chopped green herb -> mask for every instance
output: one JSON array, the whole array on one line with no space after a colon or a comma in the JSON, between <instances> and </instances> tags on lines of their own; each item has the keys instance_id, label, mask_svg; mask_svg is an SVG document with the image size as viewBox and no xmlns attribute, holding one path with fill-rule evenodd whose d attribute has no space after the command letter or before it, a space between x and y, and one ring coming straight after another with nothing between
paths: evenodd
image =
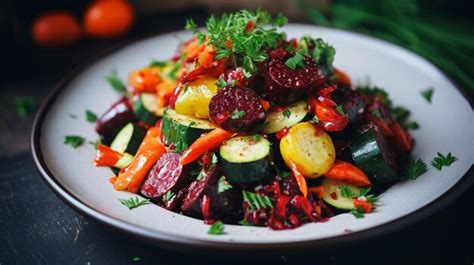
<instances>
[{"instance_id":1,"label":"chopped green herb","mask_svg":"<svg viewBox=\"0 0 474 265\"><path fill-rule=\"evenodd\" d=\"M246 114L246 112L245 111L241 111L235 110L235 111L231 113L230 118L233 119L238 119L243 118Z\"/></svg>"},{"instance_id":2,"label":"chopped green herb","mask_svg":"<svg viewBox=\"0 0 474 265\"><path fill-rule=\"evenodd\" d=\"M312 57L316 64L323 67L326 71L332 71L332 63L333 63L336 51L334 47L329 44L322 39L320 38L319 38L315 40L315 47L312 53Z\"/></svg>"},{"instance_id":3,"label":"chopped green herb","mask_svg":"<svg viewBox=\"0 0 474 265\"><path fill-rule=\"evenodd\" d=\"M301 54L297 52L295 55L289 58L285 61L285 65L289 68L293 70L294 70L299 67L303 67L305 66L304 61L304 56Z\"/></svg>"},{"instance_id":4,"label":"chopped green herb","mask_svg":"<svg viewBox=\"0 0 474 265\"><path fill-rule=\"evenodd\" d=\"M456 161L459 159L450 153L449 153L446 155L444 155L438 152L436 157L431 161L431 165L441 172L443 166L444 167L448 167Z\"/></svg>"},{"instance_id":5,"label":"chopped green herb","mask_svg":"<svg viewBox=\"0 0 474 265\"><path fill-rule=\"evenodd\" d=\"M358 197L358 198L362 198L365 199L366 202L372 203L373 209L375 209L376 205L375 203L378 201L378 197L373 194L367 194L370 192L371 188L370 187L368 188L362 188Z\"/></svg>"},{"instance_id":6,"label":"chopped green herb","mask_svg":"<svg viewBox=\"0 0 474 265\"><path fill-rule=\"evenodd\" d=\"M163 195L162 199L163 203L165 203L169 201L169 200L173 198L174 194L172 191L169 191Z\"/></svg>"},{"instance_id":7,"label":"chopped green herb","mask_svg":"<svg viewBox=\"0 0 474 265\"><path fill-rule=\"evenodd\" d=\"M214 153L213 153L211 161L212 164L216 164L218 161L217 155Z\"/></svg>"},{"instance_id":8,"label":"chopped green herb","mask_svg":"<svg viewBox=\"0 0 474 265\"><path fill-rule=\"evenodd\" d=\"M167 61L153 60L152 60L149 65L149 67L156 67L161 68L165 67L168 63Z\"/></svg>"},{"instance_id":9,"label":"chopped green herb","mask_svg":"<svg viewBox=\"0 0 474 265\"><path fill-rule=\"evenodd\" d=\"M252 223L245 219L242 220L238 222L238 223L243 226L254 226Z\"/></svg>"},{"instance_id":10,"label":"chopped green herb","mask_svg":"<svg viewBox=\"0 0 474 265\"><path fill-rule=\"evenodd\" d=\"M422 160L420 159L416 160L412 159L409 164L405 172L404 176L409 179L415 180L416 179L427 171L427 167L426 163Z\"/></svg>"},{"instance_id":11,"label":"chopped green herb","mask_svg":"<svg viewBox=\"0 0 474 265\"><path fill-rule=\"evenodd\" d=\"M218 193L221 193L227 190L232 189L232 185L225 179L225 176L221 176L221 177L218 181Z\"/></svg>"},{"instance_id":12,"label":"chopped green herb","mask_svg":"<svg viewBox=\"0 0 474 265\"><path fill-rule=\"evenodd\" d=\"M198 123L195 121L191 121L188 126L191 127L196 126Z\"/></svg>"},{"instance_id":13,"label":"chopped green herb","mask_svg":"<svg viewBox=\"0 0 474 265\"><path fill-rule=\"evenodd\" d=\"M410 115L410 111L407 109L403 107L399 106L395 106L395 107L390 108L390 112L393 118L399 122L402 123L406 121Z\"/></svg>"},{"instance_id":14,"label":"chopped green herb","mask_svg":"<svg viewBox=\"0 0 474 265\"><path fill-rule=\"evenodd\" d=\"M290 174L290 172L288 171L282 170L279 172L279 176L283 179L287 178Z\"/></svg>"},{"instance_id":15,"label":"chopped green herb","mask_svg":"<svg viewBox=\"0 0 474 265\"><path fill-rule=\"evenodd\" d=\"M243 190L242 192L244 201L249 205L251 211L256 210L262 209L273 208L273 204L271 200L268 196L261 194L256 193Z\"/></svg>"},{"instance_id":16,"label":"chopped green herb","mask_svg":"<svg viewBox=\"0 0 474 265\"><path fill-rule=\"evenodd\" d=\"M71 146L74 148L76 148L82 145L83 144L85 139L83 137L75 135L67 135L69 136L65 136L64 141L63 143Z\"/></svg>"},{"instance_id":17,"label":"chopped green herb","mask_svg":"<svg viewBox=\"0 0 474 265\"><path fill-rule=\"evenodd\" d=\"M431 88L428 88L422 91L421 94L430 104L432 101L432 97L434 93L434 88L430 87Z\"/></svg>"},{"instance_id":18,"label":"chopped green herb","mask_svg":"<svg viewBox=\"0 0 474 265\"><path fill-rule=\"evenodd\" d=\"M131 210L138 207L143 205L150 204L150 203L149 199L140 199L137 195L136 197L132 197L128 199L119 199L120 203L125 206Z\"/></svg>"},{"instance_id":19,"label":"chopped green herb","mask_svg":"<svg viewBox=\"0 0 474 265\"><path fill-rule=\"evenodd\" d=\"M364 214L363 209L357 208L355 208L351 210L351 212L354 216L355 217L358 219L363 218L364 216Z\"/></svg>"},{"instance_id":20,"label":"chopped green herb","mask_svg":"<svg viewBox=\"0 0 474 265\"><path fill-rule=\"evenodd\" d=\"M341 195L344 197L349 198L353 198L357 197L357 195L349 186L343 185L339 187Z\"/></svg>"},{"instance_id":21,"label":"chopped green herb","mask_svg":"<svg viewBox=\"0 0 474 265\"><path fill-rule=\"evenodd\" d=\"M198 174L197 175L196 180L203 180L206 176L207 175L205 171L204 170L200 170Z\"/></svg>"},{"instance_id":22,"label":"chopped green herb","mask_svg":"<svg viewBox=\"0 0 474 265\"><path fill-rule=\"evenodd\" d=\"M173 80L177 80L177 74L179 70L180 69L183 62L186 57L186 53L184 52L183 52L178 60L173 66L170 71L168 75L169 78Z\"/></svg>"},{"instance_id":23,"label":"chopped green herb","mask_svg":"<svg viewBox=\"0 0 474 265\"><path fill-rule=\"evenodd\" d=\"M216 85L218 88L222 88L228 85L227 84L227 83L222 76L223 75L219 76L217 83L216 81Z\"/></svg>"},{"instance_id":24,"label":"chopped green herb","mask_svg":"<svg viewBox=\"0 0 474 265\"><path fill-rule=\"evenodd\" d=\"M251 136L248 138L252 141L257 142L261 140L262 136L260 134L256 134Z\"/></svg>"},{"instance_id":25,"label":"chopped green herb","mask_svg":"<svg viewBox=\"0 0 474 265\"><path fill-rule=\"evenodd\" d=\"M281 13L280 12L272 23L274 25L278 27L282 27L288 23L288 18Z\"/></svg>"},{"instance_id":26,"label":"chopped green herb","mask_svg":"<svg viewBox=\"0 0 474 265\"><path fill-rule=\"evenodd\" d=\"M383 103L390 108L392 107L392 103L387 92L383 89L379 87L373 86L360 86L362 87L357 87L356 90L364 95L371 97L375 97L375 98Z\"/></svg>"},{"instance_id":27,"label":"chopped green herb","mask_svg":"<svg viewBox=\"0 0 474 265\"><path fill-rule=\"evenodd\" d=\"M419 124L415 121L411 121L405 124L403 124L403 128L408 129L415 130L419 128Z\"/></svg>"},{"instance_id":28,"label":"chopped green herb","mask_svg":"<svg viewBox=\"0 0 474 265\"><path fill-rule=\"evenodd\" d=\"M188 18L186 21L185 28L187 30L193 30L197 28L197 24L195 22L192 18Z\"/></svg>"},{"instance_id":29,"label":"chopped green herb","mask_svg":"<svg viewBox=\"0 0 474 265\"><path fill-rule=\"evenodd\" d=\"M288 108L287 108L283 111L283 115L287 118L290 118L291 114L291 110Z\"/></svg>"},{"instance_id":30,"label":"chopped green herb","mask_svg":"<svg viewBox=\"0 0 474 265\"><path fill-rule=\"evenodd\" d=\"M139 257L134 257L132 260L132 261L137 262L141 261L141 258Z\"/></svg>"},{"instance_id":31,"label":"chopped green herb","mask_svg":"<svg viewBox=\"0 0 474 265\"><path fill-rule=\"evenodd\" d=\"M126 87L122 81L119 78L116 71L112 71L110 75L105 77L107 78L106 79L112 88L116 91L120 93L125 93L126 91Z\"/></svg>"},{"instance_id":32,"label":"chopped green herb","mask_svg":"<svg viewBox=\"0 0 474 265\"><path fill-rule=\"evenodd\" d=\"M215 223L211 225L207 233L213 235L220 235L224 234L224 225L222 221L216 221Z\"/></svg>"},{"instance_id":33,"label":"chopped green herb","mask_svg":"<svg viewBox=\"0 0 474 265\"><path fill-rule=\"evenodd\" d=\"M380 119L381 118L381 114L379 110L377 109L373 111L372 114L373 116Z\"/></svg>"},{"instance_id":34,"label":"chopped green herb","mask_svg":"<svg viewBox=\"0 0 474 265\"><path fill-rule=\"evenodd\" d=\"M310 122L314 124L318 124L319 122L319 120L317 116L313 116L310 121Z\"/></svg>"},{"instance_id":35,"label":"chopped green herb","mask_svg":"<svg viewBox=\"0 0 474 265\"><path fill-rule=\"evenodd\" d=\"M34 97L20 97L16 96L18 97L14 97L14 104L16 112L20 117L25 117L35 109L36 105L36 101Z\"/></svg>"},{"instance_id":36,"label":"chopped green herb","mask_svg":"<svg viewBox=\"0 0 474 265\"><path fill-rule=\"evenodd\" d=\"M335 110L336 108L336 110L339 114L344 115L346 114L342 105L336 105Z\"/></svg>"},{"instance_id":37,"label":"chopped green herb","mask_svg":"<svg viewBox=\"0 0 474 265\"><path fill-rule=\"evenodd\" d=\"M96 114L93 112L89 110L86 110L86 120L91 123L92 123L96 122L98 118Z\"/></svg>"}]
</instances>

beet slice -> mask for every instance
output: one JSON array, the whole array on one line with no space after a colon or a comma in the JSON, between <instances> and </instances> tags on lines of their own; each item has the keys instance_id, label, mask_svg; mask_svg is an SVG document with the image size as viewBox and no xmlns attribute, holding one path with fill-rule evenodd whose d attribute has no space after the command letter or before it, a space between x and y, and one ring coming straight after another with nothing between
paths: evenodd
<instances>
[{"instance_id":1,"label":"beet slice","mask_svg":"<svg viewBox=\"0 0 474 265\"><path fill-rule=\"evenodd\" d=\"M124 97L118 101L113 104L105 113L100 116L96 123L95 129L97 133L103 137L104 144L110 144L113 139L120 129L128 123L131 122L137 122L138 120L132 109L131 105L128 99Z\"/></svg>"},{"instance_id":2,"label":"beet slice","mask_svg":"<svg viewBox=\"0 0 474 265\"><path fill-rule=\"evenodd\" d=\"M342 105L344 110L348 115L349 120L347 125L352 126L358 124L362 121L364 115L364 111L366 106L363 99L362 95L358 92L354 90L347 86L343 86L339 85L337 89L331 93L331 99L335 101L338 105Z\"/></svg>"},{"instance_id":3,"label":"beet slice","mask_svg":"<svg viewBox=\"0 0 474 265\"><path fill-rule=\"evenodd\" d=\"M156 163L150 171L147 176L141 188L141 193L146 197L151 199L155 199L162 196L169 191L173 191L174 192L185 186L189 181L189 175L185 173L185 170L183 170L183 166L179 163L180 155L181 154L169 152L164 154Z\"/></svg>"},{"instance_id":4,"label":"beet slice","mask_svg":"<svg viewBox=\"0 0 474 265\"><path fill-rule=\"evenodd\" d=\"M230 132L243 132L251 130L257 125L262 124L265 120L265 111L260 102L260 98L256 93L249 89L244 87L238 87L234 88L226 87L219 90L217 94L212 97L209 106L210 118L213 123Z\"/></svg>"},{"instance_id":5,"label":"beet slice","mask_svg":"<svg viewBox=\"0 0 474 265\"><path fill-rule=\"evenodd\" d=\"M311 88L319 84L323 83L323 78L319 69L310 57L305 57L303 61L304 63L304 67L298 67L295 69L288 68L285 64L286 60L292 56L292 54L278 50L271 52L272 59L268 62L264 76L264 94L267 99L271 100L280 105L286 105L296 101L304 97Z\"/></svg>"},{"instance_id":6,"label":"beet slice","mask_svg":"<svg viewBox=\"0 0 474 265\"><path fill-rule=\"evenodd\" d=\"M181 210L186 214L193 217L202 218L202 214L201 205L204 195L208 195L211 200L211 214L213 218L225 221L233 221L240 220L241 216L241 211L240 206L242 202L241 191L239 187L235 186L228 190L222 192L218 192L218 180L222 177L221 172L217 166L212 169L201 179L197 179L191 183L181 206Z\"/></svg>"}]
</instances>

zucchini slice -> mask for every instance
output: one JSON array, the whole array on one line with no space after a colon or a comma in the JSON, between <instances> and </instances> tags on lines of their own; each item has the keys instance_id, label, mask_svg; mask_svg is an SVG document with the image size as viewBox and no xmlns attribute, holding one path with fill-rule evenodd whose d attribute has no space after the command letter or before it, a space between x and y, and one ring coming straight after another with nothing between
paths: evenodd
<instances>
[{"instance_id":1,"label":"zucchini slice","mask_svg":"<svg viewBox=\"0 0 474 265\"><path fill-rule=\"evenodd\" d=\"M210 122L189 116L176 113L175 111L170 109L166 109L163 116L162 125L163 140L166 145L173 145L176 152L182 152L188 148L193 142L203 134L215 128Z\"/></svg>"},{"instance_id":2,"label":"zucchini slice","mask_svg":"<svg viewBox=\"0 0 474 265\"><path fill-rule=\"evenodd\" d=\"M281 111L276 111L267 113L266 116L265 127L263 128L263 132L268 134L275 133L281 130L285 127L289 129L289 128L303 120L306 116L308 112L308 107L306 101L299 101L289 106L285 109Z\"/></svg>"},{"instance_id":3,"label":"zucchini slice","mask_svg":"<svg viewBox=\"0 0 474 265\"><path fill-rule=\"evenodd\" d=\"M123 157L117 161L117 163L113 166L116 168L122 169L129 165L132 161L134 157L131 155L127 153L124 153Z\"/></svg>"},{"instance_id":4,"label":"zucchini slice","mask_svg":"<svg viewBox=\"0 0 474 265\"><path fill-rule=\"evenodd\" d=\"M360 188L343 182L327 178L323 178L325 179L321 182L324 188L324 193L322 198L325 202L334 207L338 209L345 210L350 210L354 208L354 206L352 198L344 197L341 193L341 186L345 186L349 189L355 194L360 194Z\"/></svg>"},{"instance_id":5,"label":"zucchini slice","mask_svg":"<svg viewBox=\"0 0 474 265\"><path fill-rule=\"evenodd\" d=\"M271 172L271 143L266 139L260 135L255 135L251 136L240 136L234 137L226 141L220 146L219 153L221 159L219 161L221 168L223 174L227 177L228 181L236 183L250 183L258 181L268 176Z\"/></svg>"},{"instance_id":6,"label":"zucchini slice","mask_svg":"<svg viewBox=\"0 0 474 265\"><path fill-rule=\"evenodd\" d=\"M128 153L134 155L138 149L146 133L145 129L133 123L128 123L120 130L112 142L110 148L118 152L123 153Z\"/></svg>"},{"instance_id":7,"label":"zucchini slice","mask_svg":"<svg viewBox=\"0 0 474 265\"><path fill-rule=\"evenodd\" d=\"M142 93L138 95L138 97L133 104L133 109L138 118L142 121L150 125L154 125L157 121L163 114L164 108L158 106L157 102L157 98L155 94L151 93Z\"/></svg>"},{"instance_id":8,"label":"zucchini slice","mask_svg":"<svg viewBox=\"0 0 474 265\"><path fill-rule=\"evenodd\" d=\"M352 142L351 147L353 161L374 183L387 184L395 182L398 178L396 171L396 167L393 155L384 137L376 125L370 124L362 129L362 132L356 140Z\"/></svg>"}]
</instances>

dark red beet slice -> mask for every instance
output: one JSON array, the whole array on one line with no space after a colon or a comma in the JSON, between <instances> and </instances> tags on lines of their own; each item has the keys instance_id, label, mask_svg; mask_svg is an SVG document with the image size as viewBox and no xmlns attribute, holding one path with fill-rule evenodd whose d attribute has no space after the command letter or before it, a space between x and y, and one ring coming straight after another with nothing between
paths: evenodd
<instances>
[{"instance_id":1,"label":"dark red beet slice","mask_svg":"<svg viewBox=\"0 0 474 265\"><path fill-rule=\"evenodd\" d=\"M189 182L189 178L183 169L183 166L179 163L180 155L181 154L169 152L171 153L165 153L157 162L150 171L147 176L141 188L141 193L146 197L153 199L155 199L163 195L169 191L173 191L174 192L185 186Z\"/></svg>"},{"instance_id":2,"label":"dark red beet slice","mask_svg":"<svg viewBox=\"0 0 474 265\"><path fill-rule=\"evenodd\" d=\"M331 99L335 101L338 105L342 105L344 110L348 115L349 120L348 125L354 125L359 123L363 120L364 110L366 106L363 99L362 95L358 92L354 90L349 87L339 85L337 89L331 93Z\"/></svg>"},{"instance_id":3,"label":"dark red beet slice","mask_svg":"<svg viewBox=\"0 0 474 265\"><path fill-rule=\"evenodd\" d=\"M130 122L134 122L138 121L138 119L132 110L130 102L127 98L122 98L111 106L101 117L97 120L95 129L97 133L103 137L103 142L106 144L110 144L110 143L121 128Z\"/></svg>"},{"instance_id":4,"label":"dark red beet slice","mask_svg":"<svg viewBox=\"0 0 474 265\"><path fill-rule=\"evenodd\" d=\"M214 167L211 171L207 173L205 177L199 180L192 182L185 197L181 206L181 210L188 215L195 217L202 218L201 203L205 194L211 199L211 216L220 220L227 221L233 221L240 220L240 207L242 200L240 189L237 187L222 192L218 192L218 179L222 176L218 167Z\"/></svg>"},{"instance_id":5,"label":"dark red beet slice","mask_svg":"<svg viewBox=\"0 0 474 265\"><path fill-rule=\"evenodd\" d=\"M243 132L251 130L257 125L262 124L265 120L265 111L260 102L259 96L254 92L248 88L238 87L234 88L226 87L219 90L219 92L211 98L209 109L211 121L222 128L232 132Z\"/></svg>"},{"instance_id":6,"label":"dark red beet slice","mask_svg":"<svg viewBox=\"0 0 474 265\"><path fill-rule=\"evenodd\" d=\"M264 96L280 105L286 105L304 97L311 88L323 82L324 77L322 77L319 69L311 58L307 57L304 60L305 67L298 67L294 70L289 68L285 65L286 60L292 56L279 50L271 52L272 57L267 66L267 70L264 76L265 83L264 90Z\"/></svg>"}]
</instances>

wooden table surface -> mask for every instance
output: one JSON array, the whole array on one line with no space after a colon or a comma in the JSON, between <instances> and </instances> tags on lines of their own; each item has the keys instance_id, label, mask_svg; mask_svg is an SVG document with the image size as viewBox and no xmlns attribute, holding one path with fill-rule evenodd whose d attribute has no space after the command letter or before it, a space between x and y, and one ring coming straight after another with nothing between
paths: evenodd
<instances>
[{"instance_id":1,"label":"wooden table surface","mask_svg":"<svg viewBox=\"0 0 474 265\"><path fill-rule=\"evenodd\" d=\"M13 109L13 96L32 96L41 101L66 72L86 58L93 56L115 42L85 42L70 50L57 52L48 52L32 56L34 62L18 63L0 85L0 265L15 264L225 264L304 264L394 264L473 264L473 190L472 188L447 208L429 217L423 221L398 232L340 247L328 249L316 249L303 253L276 253L271 257L246 259L237 257L214 257L213 253L203 253L197 256L174 252L150 246L134 238L110 230L103 226L85 218L68 207L53 194L42 181L30 154L28 141L33 117L19 118ZM194 11L190 13L168 14L160 19L142 19L137 25L145 25L149 32L151 28L157 33L181 28L182 22L190 14L202 21L207 13ZM147 30L135 30L131 35L147 34ZM163 25L162 21L167 21L167 25Z\"/></svg>"}]
</instances>

